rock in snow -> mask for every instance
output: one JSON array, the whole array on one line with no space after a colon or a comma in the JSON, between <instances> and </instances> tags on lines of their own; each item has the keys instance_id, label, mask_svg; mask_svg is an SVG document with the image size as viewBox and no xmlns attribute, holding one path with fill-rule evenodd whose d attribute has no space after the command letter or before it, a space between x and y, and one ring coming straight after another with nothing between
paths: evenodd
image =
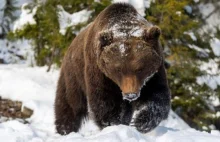
<instances>
[{"instance_id":1,"label":"rock in snow","mask_svg":"<svg viewBox=\"0 0 220 142\"><path fill-rule=\"evenodd\" d=\"M35 67L33 68L22 65L0 65L0 93L2 97L14 100L22 101L24 105L34 110L34 114L28 120L31 124L24 124L16 120L11 120L6 122L0 123L0 142L72 142L121 142L179 142L218 142L220 139L220 135L219 131L213 131L210 133L197 131L191 128L174 113L171 111L168 119L160 124L156 129L151 132L146 134L142 134L132 127L121 125L108 127L100 131L96 125L90 120L84 124L79 133L75 133L73 132L65 136L60 135L55 132L54 121L53 103L54 101L56 87L59 71L55 69L50 72L46 72L47 67Z\"/></svg>"}]
</instances>

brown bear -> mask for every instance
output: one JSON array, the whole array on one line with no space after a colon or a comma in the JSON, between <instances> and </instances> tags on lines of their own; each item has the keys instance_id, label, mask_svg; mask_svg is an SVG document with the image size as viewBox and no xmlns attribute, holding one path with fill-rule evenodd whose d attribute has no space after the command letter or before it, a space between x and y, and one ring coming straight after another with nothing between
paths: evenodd
<instances>
[{"instance_id":1,"label":"brown bear","mask_svg":"<svg viewBox=\"0 0 220 142\"><path fill-rule=\"evenodd\" d=\"M160 30L157 26L153 26L138 14L134 7L128 4L121 3L117 3L111 5L101 12L94 21L89 25L74 39L67 52L63 60L57 88L55 103L55 123L57 132L63 135L78 131L84 118L92 118L101 129L107 126L121 124L133 126L139 131L144 133L149 131L156 127L161 121L167 118L170 108L170 94L167 82L164 65L164 61L162 53L162 49L159 42Z\"/></svg>"}]
</instances>

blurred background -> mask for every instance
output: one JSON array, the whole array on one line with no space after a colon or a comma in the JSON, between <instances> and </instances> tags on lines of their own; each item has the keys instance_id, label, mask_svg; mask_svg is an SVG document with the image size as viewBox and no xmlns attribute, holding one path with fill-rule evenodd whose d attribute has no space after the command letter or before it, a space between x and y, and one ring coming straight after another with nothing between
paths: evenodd
<instances>
[{"instance_id":1,"label":"blurred background","mask_svg":"<svg viewBox=\"0 0 220 142\"><path fill-rule=\"evenodd\" d=\"M172 94L172 109L177 114L190 126L196 129L208 131L215 129L220 130L220 37L220 0L128 0L35 0L0 0L0 65L11 64L22 65L34 67L39 66L46 66L46 71L50 72L51 68L60 68L64 54L74 37L102 11L106 7L112 3L122 1L132 3L142 16L155 25L158 25L162 31L162 35L160 38L166 60L165 65L167 69L167 73L169 84ZM32 113L27 110L27 116ZM0 89L0 97L1 95L1 88ZM0 111L3 106L1 105Z\"/></svg>"}]
</instances>

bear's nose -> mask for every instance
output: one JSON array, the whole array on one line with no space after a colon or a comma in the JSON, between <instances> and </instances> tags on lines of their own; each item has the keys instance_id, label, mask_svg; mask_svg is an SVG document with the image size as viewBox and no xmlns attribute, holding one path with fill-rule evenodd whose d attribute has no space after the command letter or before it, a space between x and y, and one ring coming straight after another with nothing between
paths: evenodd
<instances>
[{"instance_id":1,"label":"bear's nose","mask_svg":"<svg viewBox=\"0 0 220 142\"><path fill-rule=\"evenodd\" d=\"M132 101L136 100L139 96L139 94L135 93L123 93L123 99L125 100Z\"/></svg>"}]
</instances>

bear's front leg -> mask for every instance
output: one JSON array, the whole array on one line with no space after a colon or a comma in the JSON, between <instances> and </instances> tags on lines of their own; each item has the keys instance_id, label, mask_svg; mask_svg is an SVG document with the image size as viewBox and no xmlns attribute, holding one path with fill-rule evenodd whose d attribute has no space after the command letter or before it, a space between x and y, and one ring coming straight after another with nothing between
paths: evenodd
<instances>
[{"instance_id":1,"label":"bear's front leg","mask_svg":"<svg viewBox=\"0 0 220 142\"><path fill-rule=\"evenodd\" d=\"M122 124L128 125L131 119L132 113L132 107L130 103L128 102L123 102L122 97L120 89L116 84L107 78L104 78L102 81L98 80L94 80L90 81L87 89L88 99L88 103L89 117L91 117L101 129L108 126Z\"/></svg>"},{"instance_id":2,"label":"bear's front leg","mask_svg":"<svg viewBox=\"0 0 220 142\"><path fill-rule=\"evenodd\" d=\"M131 109L132 109L130 104L127 103L129 102L123 102L121 98L122 97L117 97L113 96L115 95L114 93L110 94L110 92L104 92L100 93L96 93L96 95L92 95L89 99L89 116L92 117L98 126L102 129L108 126L123 124L128 125L131 119L132 114ZM121 94L118 94L118 96L121 96ZM92 97L95 96L97 97Z\"/></svg>"},{"instance_id":3,"label":"bear's front leg","mask_svg":"<svg viewBox=\"0 0 220 142\"><path fill-rule=\"evenodd\" d=\"M142 88L140 98L132 103L134 110L132 121L130 125L134 126L141 132L145 133L150 131L160 124L160 122L168 117L169 112L170 108L170 93L168 88L165 74L165 70L163 68Z\"/></svg>"},{"instance_id":4,"label":"bear's front leg","mask_svg":"<svg viewBox=\"0 0 220 142\"><path fill-rule=\"evenodd\" d=\"M165 94L153 94L155 95L152 100L148 100L147 102L137 102L139 103L137 107L135 108L133 116L133 121L132 119L131 125L134 125L137 129L139 131L143 133L149 132L157 126L158 126L160 122L168 117L168 114L170 109L169 100L167 99L160 99L161 95L167 95Z\"/></svg>"}]
</instances>

